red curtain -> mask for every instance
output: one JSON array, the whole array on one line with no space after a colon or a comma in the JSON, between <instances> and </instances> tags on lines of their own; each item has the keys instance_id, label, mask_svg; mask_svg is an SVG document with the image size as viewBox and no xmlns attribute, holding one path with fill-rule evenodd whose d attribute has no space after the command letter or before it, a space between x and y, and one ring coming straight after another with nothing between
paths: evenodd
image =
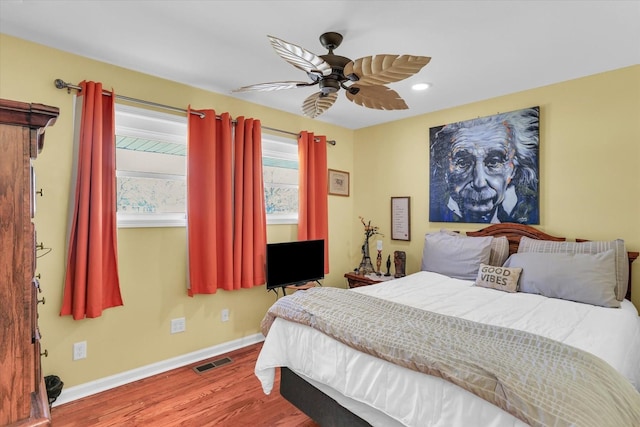
<instances>
[{"instance_id":1,"label":"red curtain","mask_svg":"<svg viewBox=\"0 0 640 427\"><path fill-rule=\"evenodd\" d=\"M115 166L115 136L114 93L103 95L102 83L81 82L78 101L82 103L79 130L76 134L77 153L75 201L73 207L73 215L69 231L69 239L63 303L60 315L73 315L74 320L99 317L105 308L123 305L120 291L117 261L116 189Z\"/></svg>"},{"instance_id":2,"label":"red curtain","mask_svg":"<svg viewBox=\"0 0 640 427\"><path fill-rule=\"evenodd\" d=\"M261 140L260 121L240 118L236 127L234 136L231 118L227 112L217 119L214 110L203 110L205 117L189 114L188 135L187 206L189 295L215 293L218 289L231 290L264 284L264 255L266 243L266 219L264 203L261 158Z\"/></svg>"},{"instance_id":3,"label":"red curtain","mask_svg":"<svg viewBox=\"0 0 640 427\"><path fill-rule=\"evenodd\" d=\"M214 110L202 110L204 117L192 114L190 108L188 121L187 192L188 268L189 276L188 291L189 295L215 293L219 285L224 288L232 286L233 267L232 258L233 253L232 236L233 207L232 202L232 121L228 113L224 113L218 121Z\"/></svg>"},{"instance_id":4,"label":"red curtain","mask_svg":"<svg viewBox=\"0 0 640 427\"><path fill-rule=\"evenodd\" d=\"M261 135L261 125L259 120L241 118L236 119L234 151L235 152L234 185L234 266L233 289L248 288L265 283L266 219L262 162Z\"/></svg>"},{"instance_id":5,"label":"red curtain","mask_svg":"<svg viewBox=\"0 0 640 427\"><path fill-rule=\"evenodd\" d=\"M326 136L316 136L312 133L304 131L299 134L298 141L299 167L299 208L298 231L298 240L306 240L325 239L325 274L329 273L328 206L328 193L327 186L328 182L327 169Z\"/></svg>"}]
</instances>

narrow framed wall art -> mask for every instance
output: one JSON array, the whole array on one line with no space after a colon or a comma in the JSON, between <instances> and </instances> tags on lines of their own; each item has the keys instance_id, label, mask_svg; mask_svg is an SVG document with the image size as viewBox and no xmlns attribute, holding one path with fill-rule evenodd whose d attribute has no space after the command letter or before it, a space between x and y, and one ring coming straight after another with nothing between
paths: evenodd
<instances>
[{"instance_id":1,"label":"narrow framed wall art","mask_svg":"<svg viewBox=\"0 0 640 427\"><path fill-rule=\"evenodd\" d=\"M399 240L410 241L410 197L391 197L391 240Z\"/></svg>"}]
</instances>

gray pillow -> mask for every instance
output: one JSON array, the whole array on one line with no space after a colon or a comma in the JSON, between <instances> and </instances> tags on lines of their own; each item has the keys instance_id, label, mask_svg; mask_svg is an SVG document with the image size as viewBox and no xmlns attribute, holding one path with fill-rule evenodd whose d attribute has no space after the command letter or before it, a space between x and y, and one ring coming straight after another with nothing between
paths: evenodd
<instances>
[{"instance_id":1,"label":"gray pillow","mask_svg":"<svg viewBox=\"0 0 640 427\"><path fill-rule=\"evenodd\" d=\"M608 241L568 242L560 242L530 239L532 238L522 237L519 244L518 253L527 252L562 253L572 253L595 254L612 249L614 250L616 287L615 291L617 300L622 301L625 297L627 292L629 276L629 262L624 240L620 239Z\"/></svg>"},{"instance_id":2,"label":"gray pillow","mask_svg":"<svg viewBox=\"0 0 640 427\"><path fill-rule=\"evenodd\" d=\"M491 252L490 256L489 265L496 266L503 266L504 262L508 259L509 255L509 240L504 236L499 237L493 237L491 245Z\"/></svg>"},{"instance_id":3,"label":"gray pillow","mask_svg":"<svg viewBox=\"0 0 640 427\"><path fill-rule=\"evenodd\" d=\"M490 258L488 264L494 266L502 266L508 257L509 255L509 240L504 236L499 237L493 237L491 244L490 253ZM444 229L441 229L440 232L453 236L466 238L471 236L462 235L462 234Z\"/></svg>"},{"instance_id":4,"label":"gray pillow","mask_svg":"<svg viewBox=\"0 0 640 427\"><path fill-rule=\"evenodd\" d=\"M425 242L423 250L423 254L421 270L434 272L446 275L455 278L466 280L475 280L481 263L487 264L490 257L491 244L493 237L489 236L485 237L466 237L462 238L453 236L446 232L438 232L425 235Z\"/></svg>"},{"instance_id":5,"label":"gray pillow","mask_svg":"<svg viewBox=\"0 0 640 427\"><path fill-rule=\"evenodd\" d=\"M596 254L523 252L511 255L505 263L505 267L522 267L519 283L519 292L539 294L552 298L562 299L606 307L620 307L620 302L616 299L615 250L610 250Z\"/></svg>"}]
</instances>

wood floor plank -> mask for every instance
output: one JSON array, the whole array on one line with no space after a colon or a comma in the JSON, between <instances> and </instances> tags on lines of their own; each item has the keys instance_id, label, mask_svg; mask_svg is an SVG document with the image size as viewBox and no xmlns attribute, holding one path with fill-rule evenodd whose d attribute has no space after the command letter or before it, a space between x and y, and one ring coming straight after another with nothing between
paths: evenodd
<instances>
[{"instance_id":1,"label":"wood floor plank","mask_svg":"<svg viewBox=\"0 0 640 427\"><path fill-rule=\"evenodd\" d=\"M204 427L240 427L244 426L261 427L320 427L316 423L279 395L279 374L273 392L269 395L264 395L259 382L253 372L256 359L263 343L258 343L215 358L230 357L233 362L198 374L192 368L208 361L203 361L150 377L52 408L52 424L57 427L109 427L113 426Z\"/></svg>"}]
</instances>

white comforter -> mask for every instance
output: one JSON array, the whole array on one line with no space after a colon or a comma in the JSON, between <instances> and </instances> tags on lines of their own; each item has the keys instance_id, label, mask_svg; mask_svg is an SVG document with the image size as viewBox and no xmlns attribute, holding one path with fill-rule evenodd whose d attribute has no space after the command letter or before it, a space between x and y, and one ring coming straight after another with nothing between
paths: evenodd
<instances>
[{"instance_id":1,"label":"white comforter","mask_svg":"<svg viewBox=\"0 0 640 427\"><path fill-rule=\"evenodd\" d=\"M350 400L342 403L357 413L363 405L370 406L385 415L381 417L369 411L361 412L361 416L374 425L389 425L391 421L399 425L418 426L524 426L520 420L470 393L442 379L421 374L362 353L336 341L313 329L277 318L272 326L256 364L255 372L267 394L271 392L275 376L275 367L286 366L310 380L325 391L333 389ZM590 352L605 360L628 379L640 391L640 319L634 306L625 299L620 309L605 308L523 293L512 294L473 286L473 282L453 279L435 273L419 272L404 278L352 290L443 314L459 316L470 320L518 329L539 334Z\"/></svg>"}]
</instances>

